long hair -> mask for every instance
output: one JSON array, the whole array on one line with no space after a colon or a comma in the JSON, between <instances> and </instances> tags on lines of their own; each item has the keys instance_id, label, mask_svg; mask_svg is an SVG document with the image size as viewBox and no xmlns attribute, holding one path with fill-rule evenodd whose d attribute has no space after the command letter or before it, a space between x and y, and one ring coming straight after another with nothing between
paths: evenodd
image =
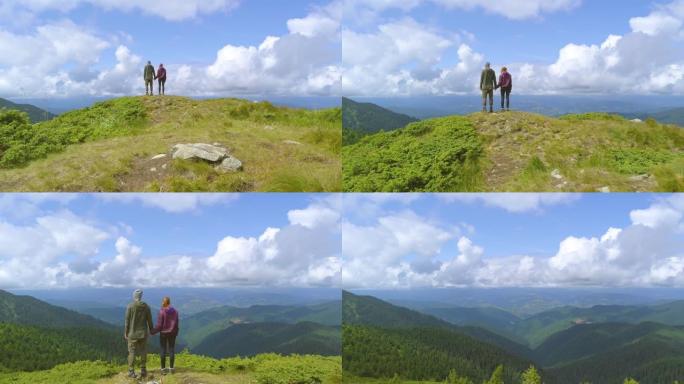
<instances>
[{"instance_id":1,"label":"long hair","mask_svg":"<svg viewBox=\"0 0 684 384\"><path fill-rule=\"evenodd\" d=\"M170 306L171 302L169 297L164 297L162 300L162 307L165 308Z\"/></svg>"}]
</instances>

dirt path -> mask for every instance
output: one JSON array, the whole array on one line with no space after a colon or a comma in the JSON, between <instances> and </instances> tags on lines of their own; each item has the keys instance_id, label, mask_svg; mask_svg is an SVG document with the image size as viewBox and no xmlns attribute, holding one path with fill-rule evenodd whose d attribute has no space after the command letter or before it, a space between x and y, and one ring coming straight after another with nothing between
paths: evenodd
<instances>
[{"instance_id":1,"label":"dirt path","mask_svg":"<svg viewBox=\"0 0 684 384\"><path fill-rule=\"evenodd\" d=\"M111 378L100 380L97 384L257 384L251 375L245 374L218 375L206 373L202 373L186 371L182 369L177 369L176 373L165 375L151 372L145 380L137 380L128 378L126 373L123 372Z\"/></svg>"}]
</instances>

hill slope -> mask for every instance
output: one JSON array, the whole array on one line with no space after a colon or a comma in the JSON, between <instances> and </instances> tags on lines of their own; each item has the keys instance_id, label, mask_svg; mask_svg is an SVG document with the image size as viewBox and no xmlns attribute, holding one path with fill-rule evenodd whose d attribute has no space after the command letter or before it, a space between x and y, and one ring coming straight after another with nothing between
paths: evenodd
<instances>
[{"instance_id":1,"label":"hill slope","mask_svg":"<svg viewBox=\"0 0 684 384\"><path fill-rule=\"evenodd\" d=\"M341 305L339 301L332 302L309 306L295 306L259 305L243 308L228 306L213 308L188 317L183 319L184 331L180 338L187 343L190 348L194 347L211 334L225 329L235 324L240 324L260 322L274 322L292 324L307 321L332 326L339 326L341 322Z\"/></svg>"},{"instance_id":2,"label":"hill slope","mask_svg":"<svg viewBox=\"0 0 684 384\"><path fill-rule=\"evenodd\" d=\"M17 104L6 99L0 98L0 110L5 109L22 111L27 113L31 121L31 122L35 123L50 120L56 117L56 115L32 105L28 104Z\"/></svg>"},{"instance_id":3,"label":"hill slope","mask_svg":"<svg viewBox=\"0 0 684 384\"><path fill-rule=\"evenodd\" d=\"M167 96L163 97L129 97L98 103L89 108L66 113L51 121L31 126L19 117L0 114L0 191L111 191L115 192L168 191L309 191L339 191L341 187L340 149L341 145L341 109L305 110L276 107L267 102L256 103L238 99L192 100L187 98ZM243 170L238 172L221 172L208 163L170 159L173 145L185 143L219 144L242 162Z\"/></svg>"},{"instance_id":4,"label":"hill slope","mask_svg":"<svg viewBox=\"0 0 684 384\"><path fill-rule=\"evenodd\" d=\"M415 192L426 191L618 191L684 191L684 130L675 126L666 126L654 123L635 123L618 116L596 113L566 116L555 118L520 112L491 114L476 113L466 116L455 116L421 121L396 131L368 136L357 143L343 148L343 189L350 192L371 191Z\"/></svg>"},{"instance_id":5,"label":"hill slope","mask_svg":"<svg viewBox=\"0 0 684 384\"><path fill-rule=\"evenodd\" d=\"M51 328L63 328L84 327L110 329L115 328L111 325L87 315L82 314L60 307L52 305L29 296L17 296L5 291L0 290L0 322Z\"/></svg>"},{"instance_id":6,"label":"hill slope","mask_svg":"<svg viewBox=\"0 0 684 384\"><path fill-rule=\"evenodd\" d=\"M370 296L358 296L348 292L343 292L343 363L346 371L354 375L376 377L391 377L396 374L409 379L428 379L443 380L451 369L456 368L459 374L478 380L485 378L500 364L506 365L506 377L517 380L518 374L531 364L524 356L531 352L527 349L509 340L478 327L458 327L428 315L396 306Z\"/></svg>"},{"instance_id":7,"label":"hill slope","mask_svg":"<svg viewBox=\"0 0 684 384\"><path fill-rule=\"evenodd\" d=\"M342 98L343 141L345 145L352 144L356 142L364 136L382 131L390 131L401 128L413 122L419 121L416 118L406 115L394 112L371 103L359 103L347 98Z\"/></svg>"},{"instance_id":8,"label":"hill slope","mask_svg":"<svg viewBox=\"0 0 684 384\"><path fill-rule=\"evenodd\" d=\"M547 370L553 378L549 383L554 384L581 382L588 382L612 384L619 384L623 382L620 378L631 377L645 383L671 383L684 377L684 329L655 323L644 323L637 325L608 323L604 324L580 325L554 335L538 348L538 354L548 365L555 364L554 368Z\"/></svg>"},{"instance_id":9,"label":"hill slope","mask_svg":"<svg viewBox=\"0 0 684 384\"><path fill-rule=\"evenodd\" d=\"M303 322L295 324L275 323L264 322L266 323L240 324L234 325L209 335L198 345L191 350L195 353L220 358L238 356L251 356L267 352L286 354L311 354L331 356L340 354L340 327L327 326L309 322Z\"/></svg>"},{"instance_id":10,"label":"hill slope","mask_svg":"<svg viewBox=\"0 0 684 384\"><path fill-rule=\"evenodd\" d=\"M530 356L531 352L528 348L505 337L477 326L458 326L439 319L433 316L421 313L407 308L399 307L371 296L360 296L344 291L343 296L343 325L358 325L371 326L389 329L414 328L437 328L459 333L496 346L514 355L525 357Z\"/></svg>"},{"instance_id":11,"label":"hill slope","mask_svg":"<svg viewBox=\"0 0 684 384\"><path fill-rule=\"evenodd\" d=\"M102 360L124 362L127 349L122 337L122 330L82 327L51 329L4 323L0 323L0 368L7 370L31 371L51 368L59 364L81 360Z\"/></svg>"}]
</instances>

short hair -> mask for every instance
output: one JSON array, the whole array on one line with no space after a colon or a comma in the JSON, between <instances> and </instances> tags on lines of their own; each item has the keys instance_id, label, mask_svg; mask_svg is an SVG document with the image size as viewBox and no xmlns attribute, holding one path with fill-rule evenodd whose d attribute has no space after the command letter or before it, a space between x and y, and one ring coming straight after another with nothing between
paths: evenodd
<instances>
[{"instance_id":1,"label":"short hair","mask_svg":"<svg viewBox=\"0 0 684 384\"><path fill-rule=\"evenodd\" d=\"M507 67L504 66L504 68L503 66L501 70L503 71L507 71Z\"/></svg>"},{"instance_id":2,"label":"short hair","mask_svg":"<svg viewBox=\"0 0 684 384\"><path fill-rule=\"evenodd\" d=\"M490 62L486 62L485 65L485 67L490 67L491 66Z\"/></svg>"},{"instance_id":3,"label":"short hair","mask_svg":"<svg viewBox=\"0 0 684 384\"><path fill-rule=\"evenodd\" d=\"M162 299L162 307L168 307L171 303L170 298L167 296Z\"/></svg>"},{"instance_id":4,"label":"short hair","mask_svg":"<svg viewBox=\"0 0 684 384\"><path fill-rule=\"evenodd\" d=\"M141 300L143 293L142 289L137 289L133 292L133 296L134 300Z\"/></svg>"}]
</instances>

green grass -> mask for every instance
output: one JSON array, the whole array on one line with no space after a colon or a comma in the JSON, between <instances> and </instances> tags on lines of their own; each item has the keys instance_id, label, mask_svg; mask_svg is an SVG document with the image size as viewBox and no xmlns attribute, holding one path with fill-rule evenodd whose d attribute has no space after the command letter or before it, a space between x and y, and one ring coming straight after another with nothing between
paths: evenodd
<instances>
[{"instance_id":1,"label":"green grass","mask_svg":"<svg viewBox=\"0 0 684 384\"><path fill-rule=\"evenodd\" d=\"M343 156L344 190L349 192L376 191L386 192L475 191L481 188L481 173L483 150L482 141L471 124L464 118L442 118L413 123L401 130L386 133L382 132L365 138L358 143L343 148Z\"/></svg>"},{"instance_id":2,"label":"green grass","mask_svg":"<svg viewBox=\"0 0 684 384\"><path fill-rule=\"evenodd\" d=\"M296 355L284 356L273 354L264 354L249 358L213 359L184 352L177 355L176 359L177 371L175 375L164 376L164 383L170 384L177 383L203 383L207 384L220 383L281 384L340 384L342 379L341 364L340 357L303 356ZM83 361L74 363L63 364L46 371L26 372L0 373L0 382L16 384L66 383L77 384L113 384L135 382L125 378L126 366L97 361ZM158 355L148 355L148 371L153 375L159 376L156 372L160 364Z\"/></svg>"},{"instance_id":3,"label":"green grass","mask_svg":"<svg viewBox=\"0 0 684 384\"><path fill-rule=\"evenodd\" d=\"M307 110L277 107L265 102L257 103L235 99L196 100L169 96L165 97L136 97L116 99L82 110L70 112L52 121L30 126L20 134L13 133L22 122L5 122L0 115L0 168L0 189L7 191L29 191L184 192L195 191L218 192L275 191L341 191L341 109ZM157 154L169 153L173 144L194 142L218 143L230 150L231 154L243 162L243 171L232 173L217 172L210 164L174 161L169 157L158 162L150 159Z\"/></svg>"},{"instance_id":4,"label":"green grass","mask_svg":"<svg viewBox=\"0 0 684 384\"><path fill-rule=\"evenodd\" d=\"M676 126L659 124L652 120L642 123L631 122L619 116L602 113L575 114L554 118L523 112L490 114L477 113L467 116L454 116L423 121L391 133L379 133L365 138L356 144L343 148L343 190L351 192L397 191L520 192L594 192L605 187L614 192L679 192L684 191L684 129ZM551 177L555 170L561 177Z\"/></svg>"}]
</instances>

